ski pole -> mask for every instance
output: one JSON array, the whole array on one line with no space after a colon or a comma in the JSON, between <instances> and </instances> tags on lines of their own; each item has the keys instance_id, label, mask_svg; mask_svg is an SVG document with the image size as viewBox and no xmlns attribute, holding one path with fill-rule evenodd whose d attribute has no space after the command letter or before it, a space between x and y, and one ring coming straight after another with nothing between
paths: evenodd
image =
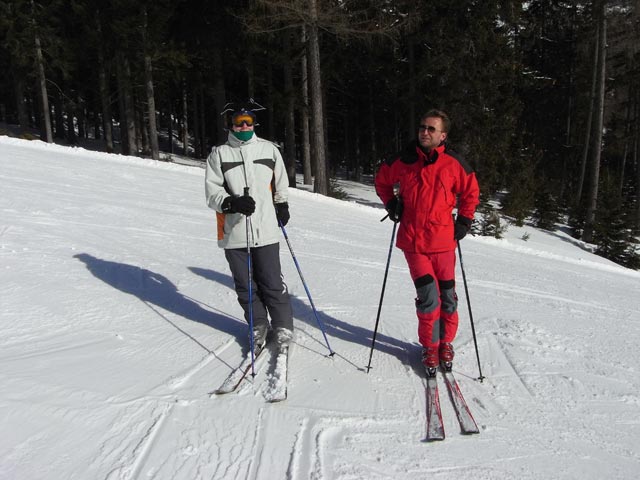
<instances>
[{"instance_id":1,"label":"ski pole","mask_svg":"<svg viewBox=\"0 0 640 480\"><path fill-rule=\"evenodd\" d=\"M328 341L324 326L318 315L313 301L311 295L304 278L300 267L290 242L286 231L284 227L280 221L278 221L280 227L282 231L287 244L300 277L309 300L312 307L316 321L320 328L330 354L329 356L333 356L335 353L331 348Z\"/></svg>"},{"instance_id":2,"label":"ski pole","mask_svg":"<svg viewBox=\"0 0 640 480\"><path fill-rule=\"evenodd\" d=\"M393 248L393 245L397 227L397 222L394 221L393 229L389 249L385 271L384 277L377 315L374 330L368 365L366 366L368 374L371 367L371 362L375 344L379 322L383 300L386 284L390 263L391 256ZM381 221L385 219L388 217L384 217Z\"/></svg>"},{"instance_id":3,"label":"ski pole","mask_svg":"<svg viewBox=\"0 0 640 480\"><path fill-rule=\"evenodd\" d=\"M252 302L253 288L251 248L250 247L250 236L249 234L251 226L250 216L246 214L246 231L247 253L248 281L248 291L249 313L250 342L251 360L251 371L252 377L255 377L255 351L253 321L253 307ZM249 187L244 187L244 196L249 196Z\"/></svg>"},{"instance_id":4,"label":"ski pole","mask_svg":"<svg viewBox=\"0 0 640 480\"><path fill-rule=\"evenodd\" d=\"M479 371L479 375L478 379L481 383L485 377L482 374L481 366L477 341L474 323L469 295L469 292L467 284L466 276L464 268L462 254L459 240L457 242L458 252L460 261L460 265L462 273L465 292L469 314L470 319L473 338L477 360Z\"/></svg>"}]
</instances>

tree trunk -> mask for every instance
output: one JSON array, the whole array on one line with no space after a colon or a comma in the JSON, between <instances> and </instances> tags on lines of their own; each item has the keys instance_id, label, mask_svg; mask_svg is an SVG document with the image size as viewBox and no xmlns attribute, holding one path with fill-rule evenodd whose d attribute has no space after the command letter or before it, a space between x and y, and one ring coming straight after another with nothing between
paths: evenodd
<instances>
[{"instance_id":1,"label":"tree trunk","mask_svg":"<svg viewBox=\"0 0 640 480\"><path fill-rule=\"evenodd\" d=\"M102 113L102 122L104 137L106 151L112 154L114 150L113 135L113 125L112 121L113 117L111 108L110 91L105 58L102 42L101 41L97 52L98 58L98 69L99 81L100 101ZM102 24L99 10L95 11L95 22L98 36L102 41Z\"/></svg>"},{"instance_id":2,"label":"tree trunk","mask_svg":"<svg viewBox=\"0 0 640 480\"><path fill-rule=\"evenodd\" d=\"M226 140L226 131L225 116L220 114L224 108L226 101L226 91L224 81L224 64L220 49L216 49L213 53L214 69L214 80L216 116L216 120L215 124L216 128L216 134L214 137L214 144L217 145L224 143Z\"/></svg>"},{"instance_id":3,"label":"tree trunk","mask_svg":"<svg viewBox=\"0 0 640 480\"><path fill-rule=\"evenodd\" d=\"M370 136L370 160L372 164L377 165L378 163L378 154L376 142L377 132L376 124L375 119L375 115L374 102L372 101L369 105L369 128L368 128ZM373 99L375 94L374 93L371 85L369 82L369 94L371 99Z\"/></svg>"},{"instance_id":4,"label":"tree trunk","mask_svg":"<svg viewBox=\"0 0 640 480\"><path fill-rule=\"evenodd\" d=\"M413 81L409 82L409 118L407 119L408 137L410 139L416 137L417 127L417 116L415 104L417 100L416 86L417 82ZM408 41L409 80L416 78L415 73L415 63L416 65L414 42L410 34Z\"/></svg>"},{"instance_id":5,"label":"tree trunk","mask_svg":"<svg viewBox=\"0 0 640 480\"><path fill-rule=\"evenodd\" d=\"M189 153L188 146L189 142L188 129L188 99L186 82L183 79L182 86L182 95L181 99L182 109L181 134L181 139L183 146L183 154L185 157L189 157Z\"/></svg>"},{"instance_id":6,"label":"tree trunk","mask_svg":"<svg viewBox=\"0 0 640 480\"><path fill-rule=\"evenodd\" d=\"M285 148L285 162L289 183L289 187L296 188L296 164L295 123L295 97L293 75L293 68L291 55L287 55L284 64L284 80L286 104ZM289 46L291 39L288 35L285 40Z\"/></svg>"},{"instance_id":7,"label":"tree trunk","mask_svg":"<svg viewBox=\"0 0 640 480\"><path fill-rule=\"evenodd\" d=\"M267 107L266 113L268 126L267 124L268 137L270 141L275 141L276 137L275 130L275 120L273 96L273 70L272 65L270 62L267 66L267 90L265 102Z\"/></svg>"},{"instance_id":8,"label":"tree trunk","mask_svg":"<svg viewBox=\"0 0 640 480\"><path fill-rule=\"evenodd\" d=\"M247 83L247 90L249 98L254 98L255 94L255 74L254 70L253 59L249 56L246 61ZM244 100L246 99L241 99Z\"/></svg>"},{"instance_id":9,"label":"tree trunk","mask_svg":"<svg viewBox=\"0 0 640 480\"><path fill-rule=\"evenodd\" d=\"M194 158L200 158L201 154L202 137L201 132L199 109L199 98L202 93L201 82L199 75L193 90L192 98L193 126L192 128L193 134Z\"/></svg>"},{"instance_id":10,"label":"tree trunk","mask_svg":"<svg viewBox=\"0 0 640 480\"><path fill-rule=\"evenodd\" d=\"M313 182L311 160L310 137L310 130L309 105L308 82L307 53L306 55L306 48L301 58L301 70L302 76L301 81L302 95L301 120L302 142L303 183L310 186ZM302 36L305 43L307 42L306 30L303 26Z\"/></svg>"},{"instance_id":11,"label":"tree trunk","mask_svg":"<svg viewBox=\"0 0 640 480\"><path fill-rule=\"evenodd\" d=\"M168 110L166 118L167 123L168 137L169 143L168 145L169 153L172 154L174 153L173 143L174 133L174 126L173 122L174 112L174 106L173 99L169 99L168 106Z\"/></svg>"},{"instance_id":12,"label":"tree trunk","mask_svg":"<svg viewBox=\"0 0 640 480\"><path fill-rule=\"evenodd\" d=\"M580 165L580 172L576 191L575 204L578 208L581 204L584 185L584 181L586 174L586 168L591 140L591 133L593 126L593 113L596 101L596 93L598 73L599 43L599 39L601 34L599 26L596 30L596 37L594 47L593 67L592 72L592 78L588 112L585 133L585 138Z\"/></svg>"},{"instance_id":13,"label":"tree trunk","mask_svg":"<svg viewBox=\"0 0 640 480\"><path fill-rule=\"evenodd\" d=\"M625 116L624 133L623 140L624 144L622 157L621 159L620 174L618 186L618 195L622 198L623 194L625 175L626 165L629 152L629 146L631 139L632 128L631 119L631 115L632 105L628 103L626 109ZM629 98L629 102L632 100Z\"/></svg>"},{"instance_id":14,"label":"tree trunk","mask_svg":"<svg viewBox=\"0 0 640 480\"><path fill-rule=\"evenodd\" d=\"M67 104L66 110L67 130L67 142L71 145L77 144L77 138L75 128L75 122L76 108L75 103L70 98Z\"/></svg>"},{"instance_id":15,"label":"tree trunk","mask_svg":"<svg viewBox=\"0 0 640 480\"><path fill-rule=\"evenodd\" d=\"M138 133L137 142L137 148L138 152L142 152L144 155L149 156L150 154L149 133L145 119L145 114L144 109L135 109L136 121L136 129Z\"/></svg>"},{"instance_id":16,"label":"tree trunk","mask_svg":"<svg viewBox=\"0 0 640 480\"><path fill-rule=\"evenodd\" d=\"M106 152L111 153L114 153L113 131L112 114L110 96L106 70L104 62L104 56L100 52L99 57L99 79L100 99L102 114L102 122Z\"/></svg>"},{"instance_id":17,"label":"tree trunk","mask_svg":"<svg viewBox=\"0 0 640 480\"><path fill-rule=\"evenodd\" d=\"M315 173L314 192L324 195L328 195L329 191L324 135L323 96L321 77L320 52L319 39L319 30L317 24L318 13L317 0L309 0L310 13L313 24L309 26L309 42L308 46L309 62L309 69L308 73L310 81L312 118L313 152L315 160Z\"/></svg>"},{"instance_id":18,"label":"tree trunk","mask_svg":"<svg viewBox=\"0 0 640 480\"><path fill-rule=\"evenodd\" d=\"M634 104L635 116L634 114L635 123L633 137L633 165L635 166L636 176L636 186L640 186L640 159L638 153L640 146L640 95L636 91ZM640 188L636 187L636 232L640 232Z\"/></svg>"},{"instance_id":19,"label":"tree trunk","mask_svg":"<svg viewBox=\"0 0 640 480\"><path fill-rule=\"evenodd\" d=\"M148 43L147 32L148 27L147 14L147 9L143 6L143 24L142 33L143 37L144 65L145 85L147 105L149 145L151 157L155 160L159 160L159 147L155 102L153 78L153 70L152 57Z\"/></svg>"},{"instance_id":20,"label":"tree trunk","mask_svg":"<svg viewBox=\"0 0 640 480\"><path fill-rule=\"evenodd\" d=\"M597 64L598 74L598 84L596 101L595 118L594 145L590 168L591 175L589 192L587 199L587 211L583 236L584 242L591 242L593 239L593 233L597 203L600 166L602 147L604 112L606 69L606 40L607 36L606 27L605 0L600 0L598 7L598 17L600 34L598 40L598 60Z\"/></svg>"},{"instance_id":21,"label":"tree trunk","mask_svg":"<svg viewBox=\"0 0 640 480\"><path fill-rule=\"evenodd\" d=\"M120 118L120 126L122 146L122 153L126 155L137 155L135 117L135 115L131 90L131 78L129 62L125 55L120 52L117 70L120 102L121 107Z\"/></svg>"},{"instance_id":22,"label":"tree trunk","mask_svg":"<svg viewBox=\"0 0 640 480\"><path fill-rule=\"evenodd\" d=\"M24 81L22 77L17 73L13 72L14 87L16 104L17 116L19 125L23 128L29 128L29 117L26 103L25 102L24 85Z\"/></svg>"},{"instance_id":23,"label":"tree trunk","mask_svg":"<svg viewBox=\"0 0 640 480\"><path fill-rule=\"evenodd\" d=\"M64 105L62 92L58 91L56 95L55 94L53 99L54 103L54 115L53 122L54 128L53 133L55 138L63 139L65 138L64 115Z\"/></svg>"},{"instance_id":24,"label":"tree trunk","mask_svg":"<svg viewBox=\"0 0 640 480\"><path fill-rule=\"evenodd\" d=\"M87 125L86 104L85 100L86 96L83 92L79 92L76 99L76 103L77 107L76 109L78 130L78 136L82 139L87 139Z\"/></svg>"},{"instance_id":25,"label":"tree trunk","mask_svg":"<svg viewBox=\"0 0 640 480\"><path fill-rule=\"evenodd\" d=\"M199 153L197 157L201 159L207 157L208 153L206 152L207 148L208 140L207 142L208 137L206 133L207 131L207 127L205 115L205 90L203 84L201 83L199 95L199 106L198 113L200 121L199 123L200 127L200 132Z\"/></svg>"},{"instance_id":26,"label":"tree trunk","mask_svg":"<svg viewBox=\"0 0 640 480\"><path fill-rule=\"evenodd\" d=\"M44 137L47 143L52 143L53 139L50 113L44 66L44 62L38 30L35 19L35 17L32 17L32 22L34 30L34 40L37 80L42 114L41 133L41 137ZM34 10L34 2L32 0L31 4L32 8L32 15L35 15Z\"/></svg>"},{"instance_id":27,"label":"tree trunk","mask_svg":"<svg viewBox=\"0 0 640 480\"><path fill-rule=\"evenodd\" d=\"M360 147L360 128L356 124L355 129L355 136L354 141L355 149L354 153L355 159L355 166L356 176L353 180L360 182L362 181L362 157Z\"/></svg>"}]
</instances>

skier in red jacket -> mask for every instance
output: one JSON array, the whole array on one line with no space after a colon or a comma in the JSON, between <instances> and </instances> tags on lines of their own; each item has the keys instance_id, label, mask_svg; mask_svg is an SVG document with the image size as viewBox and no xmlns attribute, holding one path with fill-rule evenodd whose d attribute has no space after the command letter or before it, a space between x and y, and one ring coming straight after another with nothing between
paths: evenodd
<instances>
[{"instance_id":1,"label":"skier in red jacket","mask_svg":"<svg viewBox=\"0 0 640 480\"><path fill-rule=\"evenodd\" d=\"M458 329L457 296L455 290L455 251L457 244L467 233L471 225L479 198L479 189L475 174L461 156L448 148L445 143L451 123L446 113L438 110L431 110L421 117L417 141L399 155L382 164L375 178L376 192L384 204L392 221L400 223L396 244L404 253L417 294L416 302L419 341L423 348L422 362L430 373L434 373L439 363L450 369L454 354L452 343ZM457 213L455 223L452 214L457 202Z\"/></svg>"}]
</instances>

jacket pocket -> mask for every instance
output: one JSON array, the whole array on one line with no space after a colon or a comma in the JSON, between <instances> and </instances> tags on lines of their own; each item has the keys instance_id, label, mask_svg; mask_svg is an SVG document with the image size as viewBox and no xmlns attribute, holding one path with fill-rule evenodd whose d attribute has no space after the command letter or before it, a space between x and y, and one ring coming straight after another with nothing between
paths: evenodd
<instances>
[{"instance_id":1,"label":"jacket pocket","mask_svg":"<svg viewBox=\"0 0 640 480\"><path fill-rule=\"evenodd\" d=\"M453 190L454 183L454 179L445 172L441 172L434 185L434 190L432 212L430 219L433 224L440 225L449 225L453 224L452 211L455 207L456 203L456 196Z\"/></svg>"}]
</instances>

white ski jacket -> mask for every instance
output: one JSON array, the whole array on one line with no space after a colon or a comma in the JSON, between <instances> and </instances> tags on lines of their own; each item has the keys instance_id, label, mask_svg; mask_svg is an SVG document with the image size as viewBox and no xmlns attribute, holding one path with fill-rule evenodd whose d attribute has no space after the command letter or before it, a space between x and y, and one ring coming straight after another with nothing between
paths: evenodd
<instances>
[{"instance_id":1,"label":"white ski jacket","mask_svg":"<svg viewBox=\"0 0 640 480\"><path fill-rule=\"evenodd\" d=\"M274 203L287 203L288 178L282 157L276 145L255 135L247 141L240 141L229 131L227 143L213 148L207 160L205 183L206 202L208 206L216 211L218 239L218 246L225 249L247 248L246 216L238 213L228 214L222 213L222 202L229 196L243 196L245 187L249 187L249 195L256 201L256 210L250 217L249 241L252 247L263 246L279 242L280 234Z\"/></svg>"}]
</instances>

